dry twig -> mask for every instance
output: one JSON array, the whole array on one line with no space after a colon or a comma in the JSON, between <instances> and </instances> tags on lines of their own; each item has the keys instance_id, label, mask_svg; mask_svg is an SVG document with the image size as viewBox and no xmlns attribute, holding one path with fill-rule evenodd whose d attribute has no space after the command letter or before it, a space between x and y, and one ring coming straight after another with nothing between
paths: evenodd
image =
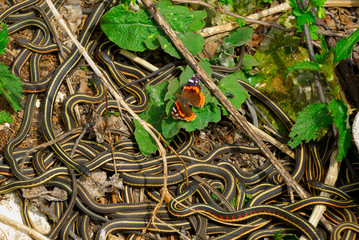
<instances>
[{"instance_id":1,"label":"dry twig","mask_svg":"<svg viewBox=\"0 0 359 240\"><path fill-rule=\"evenodd\" d=\"M20 231L37 240L50 240L50 239L38 232L22 224L7 217L1 214L0 215L0 222L1 222L16 229Z\"/></svg>"}]
</instances>

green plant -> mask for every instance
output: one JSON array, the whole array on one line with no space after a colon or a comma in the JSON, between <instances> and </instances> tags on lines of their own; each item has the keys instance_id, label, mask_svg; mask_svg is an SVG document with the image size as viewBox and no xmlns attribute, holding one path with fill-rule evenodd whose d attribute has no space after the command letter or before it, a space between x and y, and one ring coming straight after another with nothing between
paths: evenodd
<instances>
[{"instance_id":1,"label":"green plant","mask_svg":"<svg viewBox=\"0 0 359 240\"><path fill-rule=\"evenodd\" d=\"M329 104L325 103L315 104L310 105L301 112L300 112L296 123L293 127L290 136L292 139L289 143L290 147L295 147L303 140L307 142L311 140L316 139L320 136L319 132L333 123L338 130L338 153L337 160L341 161L350 146L350 130L348 120L348 108L341 99L341 93L340 84L334 72L335 68L340 61L350 56L354 45L359 39L359 30L357 30L347 38L340 39L335 48L331 48L328 52L328 48L323 36L321 36L321 45L322 53L314 55L316 62L302 61L297 63L288 69L288 73L289 73L295 70L306 70L317 71L321 73L325 76L334 99Z\"/></svg>"},{"instance_id":2,"label":"green plant","mask_svg":"<svg viewBox=\"0 0 359 240\"><path fill-rule=\"evenodd\" d=\"M171 113L174 104L176 100L176 94L181 92L183 87L192 76L195 73L187 66L179 78L174 79L170 83L166 82L161 83L155 86L147 86L146 91L149 96L149 105L145 111L138 115L144 120L153 125L162 135L167 142L170 142L179 131L182 128L188 131L192 131L205 128L209 122L218 122L221 118L222 113L228 115L227 111L223 108L216 98L211 95L206 87L202 87L202 91L206 99L204 107L199 109L194 108L192 109L196 114L196 119L190 122L174 120ZM180 54L175 48L162 30L150 17L148 13L143 8L136 13L125 9L124 5L118 5L110 10L103 18L101 22L101 26L107 36L121 48L136 51L143 51L147 49L153 50L160 47L167 53L176 58L181 58ZM204 26L205 11L191 11L186 7L173 5L167 0L159 0L156 4L158 9L180 38L192 54L196 54L202 51L204 40L202 36L195 32L199 30ZM240 108L247 96L247 92L243 88L237 81L235 76L228 76L220 81L218 86L224 93L233 96L230 100L236 108ZM135 121L136 128L135 132L135 136L142 153L147 155L157 150L157 146L154 141L138 122ZM253 32L252 28L242 28L232 33L226 40L231 48L245 44L250 38ZM201 64L208 74L211 75L210 65L206 62L202 62ZM246 63L251 62L246 55ZM128 33L137 32L136 36Z\"/></svg>"},{"instance_id":3,"label":"green plant","mask_svg":"<svg viewBox=\"0 0 359 240\"><path fill-rule=\"evenodd\" d=\"M170 142L179 131L181 129L191 132L197 129L203 129L208 126L209 122L218 122L221 118L222 113L228 115L227 111L223 107L216 98L212 96L207 88L202 85L202 91L206 99L204 107L199 109L195 108L192 109L197 115L195 120L190 122L175 120L171 117L171 112L174 104L177 99L175 97L176 93L180 93L183 87L192 76L194 73L192 69L187 66L179 78L174 79L170 82L163 82L154 86L147 86L146 90L150 100L149 105L145 111L139 115L142 119L151 124L159 131L167 142ZM236 108L240 108L247 96L247 93L232 75L222 79L218 85L218 86L224 94L230 93L234 97L229 99ZM135 137L142 153L147 155L156 151L158 147L150 135L142 127L136 120L135 123L136 128L135 133ZM210 76L211 71L209 63L205 62L200 63Z\"/></svg>"},{"instance_id":4,"label":"green plant","mask_svg":"<svg viewBox=\"0 0 359 240\"><path fill-rule=\"evenodd\" d=\"M143 51L147 49L154 50L161 46L164 51L174 57L179 58L183 58L172 44L163 31L150 16L146 10L141 9L137 12L133 12L125 9L124 5L119 5L114 7L107 13L103 17L101 23L101 27L110 40L117 44L121 48L133 51ZM196 32L202 28L205 24L203 20L207 15L205 11L191 11L186 7L171 4L168 0L159 0L156 4L158 9L191 53L195 55L199 53L202 49L204 41L203 37Z\"/></svg>"},{"instance_id":5,"label":"green plant","mask_svg":"<svg viewBox=\"0 0 359 240\"><path fill-rule=\"evenodd\" d=\"M224 39L221 45L218 50L219 55L218 59L221 65L229 67L233 67L235 65L234 61L232 57L234 53L235 48L243 45L250 40L251 37L253 33L253 29L249 27L243 27L235 30L227 37Z\"/></svg>"},{"instance_id":6,"label":"green plant","mask_svg":"<svg viewBox=\"0 0 359 240\"><path fill-rule=\"evenodd\" d=\"M314 25L315 21L315 13L311 10L314 8L318 9L317 10L317 15L320 19L325 17L325 11L323 8L325 1L326 0L311 0L308 5L306 9L301 9L297 4L296 0L290 0L289 5L293 8L292 13L292 14L296 19L298 23L298 32L303 32L303 25L308 24L310 35L313 40L317 40L318 36L317 32L318 30L318 26Z\"/></svg>"},{"instance_id":7,"label":"green plant","mask_svg":"<svg viewBox=\"0 0 359 240\"><path fill-rule=\"evenodd\" d=\"M9 103L15 112L16 111L21 110L22 106L22 85L18 78L14 76L6 65L0 62L0 95L4 96ZM8 41L8 32L5 23L0 23L2 29L0 32L0 54L4 54L6 45ZM0 111L0 123L7 122L12 122L11 116L8 112Z\"/></svg>"}]
</instances>

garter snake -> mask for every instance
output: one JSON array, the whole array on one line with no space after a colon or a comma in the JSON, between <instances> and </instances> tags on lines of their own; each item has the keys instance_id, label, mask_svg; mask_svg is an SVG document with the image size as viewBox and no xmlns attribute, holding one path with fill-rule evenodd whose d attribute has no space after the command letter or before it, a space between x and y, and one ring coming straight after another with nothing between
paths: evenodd
<instances>
[{"instance_id":1,"label":"garter snake","mask_svg":"<svg viewBox=\"0 0 359 240\"><path fill-rule=\"evenodd\" d=\"M43 132L46 139L48 141L55 139L55 134L53 130L53 124L52 119L53 108L56 96L61 84L66 76L71 70L74 65L80 60L81 54L77 48L72 53L56 70L52 77L50 81L51 83L48 87L45 93L44 101L44 105L42 113L43 119L42 117ZM89 41L89 37L97 24L99 22L100 18L111 1L106 0L99 3L88 18L79 38L80 44L86 46L88 41ZM88 176L91 175L89 169L84 166L73 161L69 155L65 152L59 144L55 143L52 147L55 152L60 156L61 160L67 163L79 172L84 174Z\"/></svg>"},{"instance_id":2,"label":"garter snake","mask_svg":"<svg viewBox=\"0 0 359 240\"><path fill-rule=\"evenodd\" d=\"M79 209L86 214L80 218L83 239L88 239L87 228L89 224L88 215L95 219L109 222L102 226L97 235L100 238L117 229L143 229L147 222L143 220L124 220L114 219L110 221L99 214L106 214L111 218L125 217L126 213L115 211L130 211L127 217L149 216L155 204L134 204L130 205L110 204L100 204L93 200L82 186L78 186L79 198L70 185L77 180L70 181L67 170L57 167L48 170L48 164L42 163L52 156L40 152L34 157L38 163L36 169L40 174L49 173L41 178L30 178L37 183L58 186L73 194L71 205L75 202ZM80 172L86 175L100 167L112 172L116 167L118 171L133 171L142 170L142 173L120 173L128 185L158 187L162 186L163 177L155 175L148 176L149 168L162 164L159 157L149 160L138 154L136 147L131 141L125 142L116 145L115 161L123 161L117 164L110 162L112 158L109 147L104 144L97 147L88 143L82 142L77 149L78 157L83 163L78 163L68 156L66 151L72 144L55 144L54 151L66 162ZM236 151L234 146L225 146L217 148L207 155L201 158L196 158L188 152L194 138L188 137L189 141L183 140L183 146L180 142L177 146L180 156L188 163L189 175L200 174L213 178L220 179L219 183L225 186L223 195L231 200L237 191L236 177L249 184L257 183L265 178L271 170L271 166L265 166L265 170L248 177L227 161L218 160L217 155L227 152ZM325 200L319 197L300 202L300 206L289 205L293 208L279 207L266 205L260 206L253 206L236 212L237 215L247 211L248 217L261 216L267 216L280 219L304 232L312 239L321 239L315 230L303 220L290 212L305 206L321 203L340 208L343 202ZM54 98L63 79L71 70L80 57L80 53L76 50L69 54L68 60L64 62L48 81L48 86L44 102L43 118L44 131L47 141L55 138L51 118L53 110ZM145 110L148 101L142 89L128 85L121 74L125 73L137 79L145 78L145 73L117 63L109 52L104 50L99 54L103 62L112 75L123 88L136 98L135 102L131 102L138 112ZM205 232L235 234L228 228L205 228L206 222L202 216L191 217L191 224L187 221L176 221L171 223L177 228L183 227L188 229L195 226L199 236L206 236ZM103 90L99 89L97 95L88 98L84 95L71 96L66 104L64 115L70 129L78 126L74 119L72 111L74 106L83 100L89 102L99 102L103 97ZM253 87L244 82L240 82L250 93L266 103L279 117L289 129L293 123L286 114L270 99ZM177 157L169 155L169 160L171 172L169 176L169 183L175 185L185 179L183 170L178 170L180 165ZM94 15L89 18L89 22L83 29L90 34L83 34L80 38L80 43L86 46L93 27L96 23L108 3L100 3L102 10L96 9ZM282 186L275 186L265 183L250 205L256 203L280 193ZM297 154L296 166L292 173L295 180L299 181L305 168L306 154L305 146L299 146ZM205 195L206 190L202 188L202 198L208 198L207 205L201 204L191 206L198 211L206 211L205 215L213 218L213 214L218 214L219 209L213 207L209 195ZM75 212L64 227L57 227L54 234L61 228L61 236L66 236L71 224L80 215ZM150 226L150 230L162 232L172 232L164 225L156 223L157 228ZM258 148L242 147L241 151L251 151L258 154ZM26 185L25 181L20 181L17 185L9 186L10 190ZM220 221L229 221L231 214L226 212ZM174 75L170 75L156 79L160 81L170 79ZM49 50L39 47L36 51L43 54ZM21 175L16 172L18 178L28 179L27 174ZM181 217L187 214L181 210L175 214ZM39 26L46 27L42 21L35 20ZM14 143L7 152L13 153L15 147ZM166 215L165 208L160 208L160 214ZM215 77L221 78L225 75L214 73ZM50 174L58 175L50 182ZM31 45L36 48L42 45ZM238 205L242 206L243 198ZM30 43L25 46L31 48ZM212 165L215 161L219 165ZM97 96L99 100L93 101ZM51 51L55 48L52 44ZM175 69L171 65L171 71ZM342 207L352 206L349 204ZM21 130L20 135L25 131ZM21 68L23 63L19 63ZM147 83L152 84L152 80ZM24 120L28 123L32 121Z\"/></svg>"}]
</instances>

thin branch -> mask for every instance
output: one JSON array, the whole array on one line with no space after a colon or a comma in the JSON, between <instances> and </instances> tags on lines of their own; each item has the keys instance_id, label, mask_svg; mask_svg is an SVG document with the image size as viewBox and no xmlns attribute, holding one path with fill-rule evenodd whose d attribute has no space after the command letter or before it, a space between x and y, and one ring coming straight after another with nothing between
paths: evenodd
<instances>
[{"instance_id":1,"label":"thin branch","mask_svg":"<svg viewBox=\"0 0 359 240\"><path fill-rule=\"evenodd\" d=\"M275 139L265 132L251 124L252 123L247 122L249 126L253 127L252 128L255 132L258 135L264 140L270 143L276 147L284 153L291 157L291 158L295 159L295 155L293 151L291 149L290 150L286 144L283 144Z\"/></svg>"},{"instance_id":2,"label":"thin branch","mask_svg":"<svg viewBox=\"0 0 359 240\"><path fill-rule=\"evenodd\" d=\"M285 12L291 9L291 7L288 2L283 3L273 7L266 9L263 10L257 13L252 14L248 16L247 17L247 18L258 19L272 15L283 12Z\"/></svg>"},{"instance_id":3,"label":"thin branch","mask_svg":"<svg viewBox=\"0 0 359 240\"><path fill-rule=\"evenodd\" d=\"M5 216L1 214L0 215L0 222L1 222L16 229L20 231L37 240L50 240L50 239L38 232L20 223Z\"/></svg>"}]
</instances>

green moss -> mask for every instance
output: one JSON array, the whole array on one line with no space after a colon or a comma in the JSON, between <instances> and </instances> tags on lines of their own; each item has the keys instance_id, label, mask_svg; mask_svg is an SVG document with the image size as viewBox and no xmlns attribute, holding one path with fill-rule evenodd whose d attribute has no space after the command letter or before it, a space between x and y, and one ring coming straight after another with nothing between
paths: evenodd
<instances>
[{"instance_id":1,"label":"green moss","mask_svg":"<svg viewBox=\"0 0 359 240\"><path fill-rule=\"evenodd\" d=\"M233 1L233 8L235 11L236 12L241 15L246 16L255 12L256 9L265 7L262 0L241 0L239 1Z\"/></svg>"},{"instance_id":2,"label":"green moss","mask_svg":"<svg viewBox=\"0 0 359 240\"><path fill-rule=\"evenodd\" d=\"M298 71L286 77L287 69L296 62L304 59L308 59L308 55L307 51L302 45L302 41L300 37L295 35L290 35L277 29L272 29L267 36L254 56L260 64L258 67L259 72L265 75L266 77L262 83L258 86L260 90L267 94L271 99L278 103L281 108L293 119L295 119L298 112L302 110L306 106L311 103L319 101L313 84L314 82L313 73L306 71ZM277 128L280 124L276 123L274 119L269 118Z\"/></svg>"}]
</instances>

